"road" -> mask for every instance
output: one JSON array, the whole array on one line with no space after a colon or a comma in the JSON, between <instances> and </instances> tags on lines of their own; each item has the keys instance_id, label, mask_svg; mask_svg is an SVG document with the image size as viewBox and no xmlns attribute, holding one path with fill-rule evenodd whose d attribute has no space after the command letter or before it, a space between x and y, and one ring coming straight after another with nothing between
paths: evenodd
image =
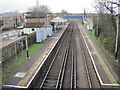
<instances>
[{"instance_id":1,"label":"road","mask_svg":"<svg viewBox=\"0 0 120 90\"><path fill-rule=\"evenodd\" d=\"M2 33L0 33L0 39L4 41L7 40L17 38L22 30L23 29L15 29L7 31L6 31Z\"/></svg>"}]
</instances>

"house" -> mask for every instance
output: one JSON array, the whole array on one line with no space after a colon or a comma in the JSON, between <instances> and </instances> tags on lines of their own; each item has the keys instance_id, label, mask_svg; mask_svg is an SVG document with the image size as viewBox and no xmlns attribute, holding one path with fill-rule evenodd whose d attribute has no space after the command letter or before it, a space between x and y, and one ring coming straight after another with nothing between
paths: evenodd
<instances>
[{"instance_id":1,"label":"house","mask_svg":"<svg viewBox=\"0 0 120 90\"><path fill-rule=\"evenodd\" d=\"M16 12L7 12L0 15L0 16L3 23L2 28L3 29L7 29L12 28L18 26L23 20L24 22L24 18L22 17L24 17L22 13Z\"/></svg>"},{"instance_id":2,"label":"house","mask_svg":"<svg viewBox=\"0 0 120 90\"><path fill-rule=\"evenodd\" d=\"M22 13L14 12L7 12L3 14L1 14L1 15L3 23L8 23L12 22L17 23L21 22L23 19L23 14Z\"/></svg>"},{"instance_id":3,"label":"house","mask_svg":"<svg viewBox=\"0 0 120 90\"><path fill-rule=\"evenodd\" d=\"M25 17L24 15L25 23L25 29L24 27L23 31L25 34L29 34L37 30L40 30L40 28L48 26L50 26L50 22L51 18L49 15L50 14L46 14L41 12L27 12L25 15L24 13Z\"/></svg>"},{"instance_id":4,"label":"house","mask_svg":"<svg viewBox=\"0 0 120 90\"><path fill-rule=\"evenodd\" d=\"M66 22L68 21L59 17L56 17L52 19L51 22L51 23L53 26L54 31L56 31L56 28L57 30L62 28L65 23Z\"/></svg>"},{"instance_id":5,"label":"house","mask_svg":"<svg viewBox=\"0 0 120 90\"><path fill-rule=\"evenodd\" d=\"M50 25L50 18L51 20L50 16L47 16L49 15L41 12L27 12L25 17L26 21L26 28L39 28L46 25Z\"/></svg>"},{"instance_id":6,"label":"house","mask_svg":"<svg viewBox=\"0 0 120 90\"><path fill-rule=\"evenodd\" d=\"M27 34L31 33L35 31L36 31L36 42L39 43L40 43L47 39L47 37L52 36L52 28L50 24L50 22L51 18L49 14L47 14L40 12L27 12L25 15L25 21L26 23L25 24L24 33Z\"/></svg>"},{"instance_id":7,"label":"house","mask_svg":"<svg viewBox=\"0 0 120 90\"><path fill-rule=\"evenodd\" d=\"M87 29L92 30L93 30L93 22L92 18L85 18L83 22L85 22L83 23L87 25Z\"/></svg>"}]
</instances>

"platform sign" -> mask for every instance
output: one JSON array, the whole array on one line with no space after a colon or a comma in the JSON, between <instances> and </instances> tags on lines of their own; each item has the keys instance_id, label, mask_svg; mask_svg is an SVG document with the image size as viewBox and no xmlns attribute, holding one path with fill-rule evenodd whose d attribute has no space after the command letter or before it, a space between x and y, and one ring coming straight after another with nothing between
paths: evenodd
<instances>
[{"instance_id":1,"label":"platform sign","mask_svg":"<svg viewBox=\"0 0 120 90\"><path fill-rule=\"evenodd\" d=\"M83 19L85 17L83 16L64 16L64 18L79 18Z\"/></svg>"},{"instance_id":2,"label":"platform sign","mask_svg":"<svg viewBox=\"0 0 120 90\"><path fill-rule=\"evenodd\" d=\"M22 40L18 40L20 41L16 41L15 44L22 44Z\"/></svg>"},{"instance_id":3,"label":"platform sign","mask_svg":"<svg viewBox=\"0 0 120 90\"><path fill-rule=\"evenodd\" d=\"M21 40L19 40L14 43L15 49L16 59L17 57L17 45L20 44L21 44L22 50L22 55L23 53L23 41Z\"/></svg>"}]
</instances>

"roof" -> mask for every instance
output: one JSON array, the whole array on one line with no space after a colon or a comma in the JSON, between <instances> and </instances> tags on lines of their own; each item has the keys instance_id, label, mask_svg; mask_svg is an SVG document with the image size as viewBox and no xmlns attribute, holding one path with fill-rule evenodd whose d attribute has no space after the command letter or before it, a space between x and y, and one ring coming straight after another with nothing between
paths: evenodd
<instances>
[{"instance_id":1,"label":"roof","mask_svg":"<svg viewBox=\"0 0 120 90\"><path fill-rule=\"evenodd\" d=\"M22 16L22 13L14 12L7 12L3 14L1 14L1 17L13 17L18 16Z\"/></svg>"},{"instance_id":2,"label":"roof","mask_svg":"<svg viewBox=\"0 0 120 90\"><path fill-rule=\"evenodd\" d=\"M39 28L44 25L44 22L40 22L36 23L26 23L26 28Z\"/></svg>"},{"instance_id":3,"label":"roof","mask_svg":"<svg viewBox=\"0 0 120 90\"><path fill-rule=\"evenodd\" d=\"M54 18L50 21L53 22L63 22L67 21L59 17L55 17L57 18Z\"/></svg>"},{"instance_id":4,"label":"roof","mask_svg":"<svg viewBox=\"0 0 120 90\"><path fill-rule=\"evenodd\" d=\"M26 15L27 13L26 18L41 18L39 17L44 18L46 17L46 14L41 12L27 12Z\"/></svg>"}]
</instances>

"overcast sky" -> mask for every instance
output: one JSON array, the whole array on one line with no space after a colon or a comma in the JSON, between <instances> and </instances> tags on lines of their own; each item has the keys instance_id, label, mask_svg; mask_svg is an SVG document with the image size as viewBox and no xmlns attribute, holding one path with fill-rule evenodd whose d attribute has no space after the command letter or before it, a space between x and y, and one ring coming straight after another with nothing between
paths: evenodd
<instances>
[{"instance_id":1,"label":"overcast sky","mask_svg":"<svg viewBox=\"0 0 120 90\"><path fill-rule=\"evenodd\" d=\"M93 7L93 1L95 0L39 0L39 4L46 5L50 7L52 12L61 12L62 9L66 10L71 13L79 13L83 12L83 9L86 8L87 8L89 12L94 10ZM12 11L20 11L24 12L22 11L26 11L29 10L27 9L36 5L36 1L38 0L0 0L0 13Z\"/></svg>"}]
</instances>

